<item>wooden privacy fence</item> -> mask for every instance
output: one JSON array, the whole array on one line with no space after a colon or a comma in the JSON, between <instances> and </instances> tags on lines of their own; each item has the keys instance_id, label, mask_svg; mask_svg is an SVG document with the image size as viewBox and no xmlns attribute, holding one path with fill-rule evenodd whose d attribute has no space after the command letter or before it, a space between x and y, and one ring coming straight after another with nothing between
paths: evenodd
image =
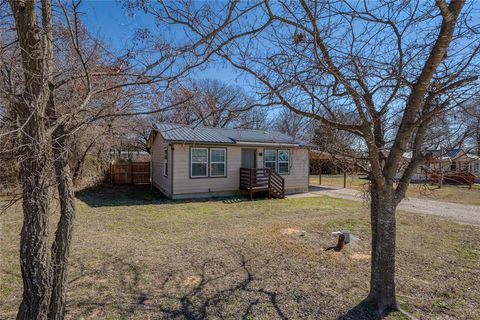
<instances>
[{"instance_id":1,"label":"wooden privacy fence","mask_svg":"<svg viewBox=\"0 0 480 320\"><path fill-rule=\"evenodd\" d=\"M112 162L110 165L110 182L113 184L150 184L150 162L138 162L122 163Z\"/></svg>"}]
</instances>

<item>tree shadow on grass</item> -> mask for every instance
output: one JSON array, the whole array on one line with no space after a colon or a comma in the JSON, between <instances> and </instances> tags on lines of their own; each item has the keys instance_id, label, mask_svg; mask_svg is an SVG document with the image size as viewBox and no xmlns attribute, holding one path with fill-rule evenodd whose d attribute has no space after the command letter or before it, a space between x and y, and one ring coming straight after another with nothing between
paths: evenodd
<instances>
[{"instance_id":1,"label":"tree shadow on grass","mask_svg":"<svg viewBox=\"0 0 480 320\"><path fill-rule=\"evenodd\" d=\"M151 189L149 185L137 185L119 186L101 185L99 186L89 187L76 192L75 195L78 199L84 202L91 207L102 207L125 206L160 203L164 202L168 200L164 195L154 188Z\"/></svg>"},{"instance_id":2,"label":"tree shadow on grass","mask_svg":"<svg viewBox=\"0 0 480 320\"><path fill-rule=\"evenodd\" d=\"M163 279L152 289L143 288L140 280L142 276L142 267L131 262L126 258L108 257L101 269L84 272L82 276L89 276L98 275L101 270L114 268L117 274L119 287L114 289L117 296L98 300L88 296L70 301L68 309L72 310L76 317L103 317L102 313L107 309L123 318L129 318L135 316L173 319L195 319L228 318L233 311L229 309L234 305L235 318L252 319L259 315L256 307L268 308L275 319L289 319L279 302L279 294L273 290L259 287L258 278L254 271L251 262L259 256L248 258L240 252L237 256L237 263L231 267L212 274L210 268L221 263L218 259L206 259L199 265L195 262L190 262L198 276L195 281L186 286L178 285L176 276L183 278L181 271L167 272L161 275ZM82 278L76 277L68 285L72 286Z\"/></svg>"},{"instance_id":3,"label":"tree shadow on grass","mask_svg":"<svg viewBox=\"0 0 480 320\"><path fill-rule=\"evenodd\" d=\"M214 277L206 277L206 266L209 262L202 265L201 269L200 280L196 286L180 297L173 296L168 298L178 299L180 306L171 308L159 306L159 310L162 316L169 318L173 318L182 317L186 319L198 319L223 318L226 316L220 312L219 306L233 300L240 293L247 293L252 295L245 307L238 315L243 319L250 319L255 317L254 308L260 304L268 304L274 311L276 319L288 319L278 301L278 294L274 291L256 287L252 284L257 279L250 265L251 259L247 259L243 254L239 254L239 266L235 269L229 270L222 274ZM233 272L239 271L243 272L243 277L232 283L229 287L218 290L210 294L205 294L207 290L206 286L212 282L229 276Z\"/></svg>"},{"instance_id":4,"label":"tree shadow on grass","mask_svg":"<svg viewBox=\"0 0 480 320\"><path fill-rule=\"evenodd\" d=\"M127 206L142 205L166 203L183 203L198 202L221 201L225 204L233 204L245 201L251 201L246 197L241 195L233 196L192 199L172 200L168 198L155 188L151 189L149 185L101 185L83 189L75 193L76 197L91 207L104 207ZM264 200L268 198L265 196L256 198L253 200Z\"/></svg>"},{"instance_id":5,"label":"tree shadow on grass","mask_svg":"<svg viewBox=\"0 0 480 320\"><path fill-rule=\"evenodd\" d=\"M380 315L377 312L374 305L370 302L366 300L362 300L361 302L356 305L356 306L349 310L344 314L340 316L337 320L380 320L385 318L392 313L393 310L387 311Z\"/></svg>"},{"instance_id":6,"label":"tree shadow on grass","mask_svg":"<svg viewBox=\"0 0 480 320\"><path fill-rule=\"evenodd\" d=\"M329 187L317 185L310 184L308 188L309 193L310 192L314 192L325 191L337 190L338 188L333 187Z\"/></svg>"}]
</instances>

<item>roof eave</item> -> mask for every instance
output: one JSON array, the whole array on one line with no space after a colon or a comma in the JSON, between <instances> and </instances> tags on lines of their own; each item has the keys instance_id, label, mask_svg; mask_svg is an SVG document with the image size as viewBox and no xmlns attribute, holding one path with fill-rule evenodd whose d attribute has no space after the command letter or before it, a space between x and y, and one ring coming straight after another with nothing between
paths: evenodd
<instances>
[{"instance_id":1,"label":"roof eave","mask_svg":"<svg viewBox=\"0 0 480 320\"><path fill-rule=\"evenodd\" d=\"M229 145L234 146L232 145L247 146L261 146L282 147L308 147L308 146L296 143L281 143L265 142L243 141L222 142L204 141L181 140L174 140L164 139L165 141L170 143L185 144L208 145Z\"/></svg>"},{"instance_id":2,"label":"roof eave","mask_svg":"<svg viewBox=\"0 0 480 320\"><path fill-rule=\"evenodd\" d=\"M246 141L237 141L236 144L238 145L242 145L261 146L269 146L288 147L298 147L301 145L297 143L291 143L271 142L266 142Z\"/></svg>"},{"instance_id":3,"label":"roof eave","mask_svg":"<svg viewBox=\"0 0 480 320\"><path fill-rule=\"evenodd\" d=\"M232 141L233 142L219 142L207 141L203 141L183 140L174 140L166 139L164 140L170 143L183 144L187 144L206 145L213 145L211 144L218 145L235 145L236 143Z\"/></svg>"}]
</instances>

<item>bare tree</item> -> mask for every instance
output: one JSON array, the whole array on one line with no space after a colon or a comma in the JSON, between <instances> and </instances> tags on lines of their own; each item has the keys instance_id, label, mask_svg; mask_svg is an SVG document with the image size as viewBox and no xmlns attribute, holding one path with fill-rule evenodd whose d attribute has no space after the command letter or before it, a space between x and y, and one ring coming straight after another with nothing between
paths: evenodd
<instances>
[{"instance_id":1,"label":"bare tree","mask_svg":"<svg viewBox=\"0 0 480 320\"><path fill-rule=\"evenodd\" d=\"M276 130L287 134L293 137L299 138L303 138L306 140L310 140L312 132L312 123L311 119L295 113L288 109L281 109L276 112L272 121L272 127Z\"/></svg>"},{"instance_id":2,"label":"bare tree","mask_svg":"<svg viewBox=\"0 0 480 320\"><path fill-rule=\"evenodd\" d=\"M211 127L249 128L260 127L260 121L266 119L258 116L263 112L258 112L260 108L253 98L247 95L243 89L237 86L227 84L215 79L204 79L202 80L191 80L173 89L170 95L171 103L175 103L183 100L189 100L185 104L179 105L176 109L158 116L160 120L188 124L199 124ZM257 121L252 121L255 117Z\"/></svg>"},{"instance_id":3,"label":"bare tree","mask_svg":"<svg viewBox=\"0 0 480 320\"><path fill-rule=\"evenodd\" d=\"M477 97L465 106L462 119L466 126L466 137L468 148L471 153L475 153L480 156L480 97Z\"/></svg>"},{"instance_id":4,"label":"bare tree","mask_svg":"<svg viewBox=\"0 0 480 320\"><path fill-rule=\"evenodd\" d=\"M425 136L435 118L443 112L460 109L478 90L478 53L480 49L478 25L474 25L471 18L477 2L438 0L434 3L421 1L286 1L230 2L222 6L185 2L163 2L153 5L151 10L159 19L182 25L191 39L211 37L204 45L204 50L257 80L259 100L282 106L300 115L314 119L336 129L348 132L360 138L368 161L368 169L371 179L370 196L371 200L372 255L370 289L367 301L375 305L379 313L398 308L395 293L395 269L396 207L404 197L412 175L425 158ZM410 150L413 154L396 185L395 178L404 160L403 154ZM337 114L353 114L353 117L341 118Z\"/></svg>"},{"instance_id":5,"label":"bare tree","mask_svg":"<svg viewBox=\"0 0 480 320\"><path fill-rule=\"evenodd\" d=\"M111 118L153 114L171 109L176 105L138 106L138 97L156 96L195 66L202 63L202 58L194 54L189 55L191 47L164 46L164 51L153 60L143 51L133 57L128 49L125 55L112 54L101 42L90 36L81 23L78 12L81 2L57 2L53 11L51 0L12 1L7 9L4 2L0 3L1 14L6 13L1 26L6 30L1 39L1 91L2 111L0 115L3 125L0 133L3 143L7 137L15 137L13 151L19 164L19 178L22 190L23 218L20 246L20 262L24 287L23 298L17 315L17 319L61 319L65 318L66 294L66 280L75 213L74 190L70 165L72 145L75 134L93 122ZM49 218L55 186L60 204L60 216L53 241L49 251ZM58 15L54 20L53 13Z\"/></svg>"}]
</instances>

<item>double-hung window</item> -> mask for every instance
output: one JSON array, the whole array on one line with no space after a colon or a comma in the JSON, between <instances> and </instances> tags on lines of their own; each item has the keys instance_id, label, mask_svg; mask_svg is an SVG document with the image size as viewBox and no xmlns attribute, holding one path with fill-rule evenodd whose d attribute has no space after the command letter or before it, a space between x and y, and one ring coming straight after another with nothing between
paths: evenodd
<instances>
[{"instance_id":1,"label":"double-hung window","mask_svg":"<svg viewBox=\"0 0 480 320\"><path fill-rule=\"evenodd\" d=\"M264 150L264 157L265 167L268 168L273 171L276 171L277 158L277 154L276 150Z\"/></svg>"},{"instance_id":2,"label":"double-hung window","mask_svg":"<svg viewBox=\"0 0 480 320\"><path fill-rule=\"evenodd\" d=\"M215 148L211 148L210 151L210 176L213 177L221 177L226 175L226 149Z\"/></svg>"},{"instance_id":3,"label":"double-hung window","mask_svg":"<svg viewBox=\"0 0 480 320\"><path fill-rule=\"evenodd\" d=\"M191 151L191 176L194 177L207 177L208 175L208 148L192 148Z\"/></svg>"},{"instance_id":4,"label":"double-hung window","mask_svg":"<svg viewBox=\"0 0 480 320\"><path fill-rule=\"evenodd\" d=\"M190 154L191 159L190 163L191 163L190 175L192 178L207 177L226 177L226 148L200 148L196 147L191 149Z\"/></svg>"},{"instance_id":5,"label":"double-hung window","mask_svg":"<svg viewBox=\"0 0 480 320\"><path fill-rule=\"evenodd\" d=\"M287 174L289 173L290 163L289 150L278 150L278 173L283 174Z\"/></svg>"},{"instance_id":6,"label":"double-hung window","mask_svg":"<svg viewBox=\"0 0 480 320\"><path fill-rule=\"evenodd\" d=\"M165 147L164 150L164 157L163 170L163 174L166 178L168 175L168 147Z\"/></svg>"},{"instance_id":7,"label":"double-hung window","mask_svg":"<svg viewBox=\"0 0 480 320\"><path fill-rule=\"evenodd\" d=\"M277 172L281 174L288 174L290 167L290 154L289 150L264 149L264 164L265 168L268 168L273 171Z\"/></svg>"}]
</instances>

